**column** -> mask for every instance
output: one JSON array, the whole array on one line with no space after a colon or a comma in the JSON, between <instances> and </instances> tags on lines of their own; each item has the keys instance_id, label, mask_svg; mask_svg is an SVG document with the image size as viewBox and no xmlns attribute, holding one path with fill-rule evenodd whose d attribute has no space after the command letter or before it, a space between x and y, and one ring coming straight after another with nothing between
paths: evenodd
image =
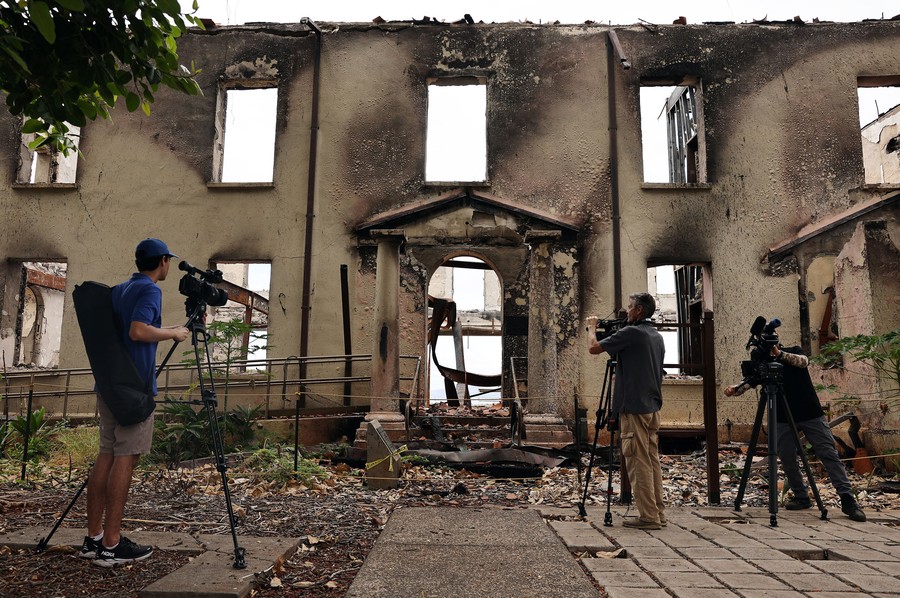
<instances>
[{"instance_id":1,"label":"column","mask_svg":"<svg viewBox=\"0 0 900 598\"><path fill-rule=\"evenodd\" d=\"M525 418L526 424L562 424L558 402L562 399L558 395L559 386L557 360L558 303L553 270L553 246L561 237L560 231L528 231L525 241L530 247L528 350L528 395L529 399L528 408L529 413Z\"/></svg>"},{"instance_id":2,"label":"column","mask_svg":"<svg viewBox=\"0 0 900 598\"><path fill-rule=\"evenodd\" d=\"M376 268L376 291L374 321L374 346L372 352L371 391L371 409L365 421L377 420L381 422L404 422L404 417L399 411L399 387L400 365L399 336L399 292L400 286L399 269L399 255L401 244L406 240L403 230L387 229L371 230L371 237L377 241Z\"/></svg>"}]
</instances>

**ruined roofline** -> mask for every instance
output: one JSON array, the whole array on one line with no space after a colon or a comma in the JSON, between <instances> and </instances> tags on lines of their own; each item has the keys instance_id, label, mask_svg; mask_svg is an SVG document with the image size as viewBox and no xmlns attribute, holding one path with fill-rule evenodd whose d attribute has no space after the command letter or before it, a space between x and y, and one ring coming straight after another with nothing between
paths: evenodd
<instances>
[{"instance_id":1,"label":"ruined roofline","mask_svg":"<svg viewBox=\"0 0 900 598\"><path fill-rule=\"evenodd\" d=\"M771 262L782 258L798 246L813 238L836 228L841 225L855 221L870 213L900 201L900 192L893 191L882 195L872 197L844 210L830 214L819 220L805 225L792 236L769 248L760 263Z\"/></svg>"},{"instance_id":2,"label":"ruined roofline","mask_svg":"<svg viewBox=\"0 0 900 598\"><path fill-rule=\"evenodd\" d=\"M891 25L900 24L900 14L890 18L878 19L866 19L859 21L775 20L741 22L727 21L713 21L683 24L671 23L652 23L645 21L629 24L615 24L596 21L587 21L580 23L563 23L558 21L550 23L537 23L529 21L483 22L468 23L464 22L406 21L358 22L318 21L313 18L309 19L325 33L335 33L341 31L366 31L370 30L399 31L411 28L452 28L456 29L471 28L543 28L645 30L652 32L662 29L685 28L699 30L726 27L755 27L778 28L873 26L886 24ZM206 30L191 26L189 33L214 35L225 32L244 31L264 32L288 36L305 36L314 32L304 23L251 22L235 25L221 25L205 19Z\"/></svg>"}]
</instances>

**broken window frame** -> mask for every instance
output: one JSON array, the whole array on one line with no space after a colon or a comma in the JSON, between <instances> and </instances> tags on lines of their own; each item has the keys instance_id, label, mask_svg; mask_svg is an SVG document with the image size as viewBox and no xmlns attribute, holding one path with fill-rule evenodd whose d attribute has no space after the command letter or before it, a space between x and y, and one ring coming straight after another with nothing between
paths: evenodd
<instances>
[{"instance_id":1,"label":"broken window frame","mask_svg":"<svg viewBox=\"0 0 900 598\"><path fill-rule=\"evenodd\" d=\"M265 358L254 357L250 352L251 343L254 338L267 338L269 333L269 300L260 294L234 282L226 280L215 285L225 290L228 295L229 302L236 303L244 307L242 318L243 324L249 324L251 328L243 334L239 351L239 362L234 369L241 372L266 369L258 366L248 367L246 362ZM265 264L270 266L269 284L271 288L271 261L263 260L219 259L212 262L210 268L217 269L224 265L242 265L248 268L254 264ZM261 312L265 318L265 325L253 325L253 312ZM210 321L229 321L229 318L216 318L217 310L228 307L228 303L221 307L213 307Z\"/></svg>"},{"instance_id":2,"label":"broken window frame","mask_svg":"<svg viewBox=\"0 0 900 598\"><path fill-rule=\"evenodd\" d=\"M4 298L3 313L0 328L13 330L11 349L12 365L19 367L59 368L67 276L44 271L33 264L61 264L67 267L66 259L8 259L4 275L0 278L4 287L0 291L0 298ZM29 292L35 297L35 320L27 336L32 338L32 344L25 355L26 339L24 335L26 296ZM49 292L58 293L55 300L56 308L52 315L47 313ZM47 359L34 359L39 350Z\"/></svg>"},{"instance_id":3,"label":"broken window frame","mask_svg":"<svg viewBox=\"0 0 900 598\"><path fill-rule=\"evenodd\" d=\"M900 187L900 176L895 180L885 180L883 168L885 163L881 162L877 164L866 163L865 136L862 132L895 109L900 103L899 101L896 105L890 106L882 113L879 105L877 118L866 124L860 123L860 146L861 162L863 166L862 181L864 186L882 187L886 186L892 188ZM859 89L875 88L900 87L900 75L874 75L870 76L857 76L857 102L860 102ZM883 143L887 153L897 153L900 161L900 133ZM881 147L882 142L880 138L877 143L872 143ZM877 174L873 172L877 166L879 170Z\"/></svg>"},{"instance_id":4,"label":"broken window frame","mask_svg":"<svg viewBox=\"0 0 900 598\"><path fill-rule=\"evenodd\" d=\"M677 81L669 80L641 80L640 87L675 87L665 104L667 140L667 156L669 175L668 183L657 183L646 180L646 175L643 176L645 185L692 186L708 186L707 159L707 147L705 135L704 103L702 81L699 77L686 77ZM641 123L650 115L641 115Z\"/></svg>"},{"instance_id":5,"label":"broken window frame","mask_svg":"<svg viewBox=\"0 0 900 598\"><path fill-rule=\"evenodd\" d=\"M693 376L703 378L703 339L704 311L712 308L712 286L711 265L707 263L692 262L686 263L661 260L648 264L648 270L663 266L672 266L674 277L674 287L676 314L675 322L669 321L661 322L658 328L662 330L677 330L678 362L667 357L666 363L672 365L665 368L668 372L677 368L677 375ZM657 307L661 312L662 306L658 300Z\"/></svg>"},{"instance_id":6,"label":"broken window frame","mask_svg":"<svg viewBox=\"0 0 900 598\"><path fill-rule=\"evenodd\" d=\"M78 159L80 153L79 146L81 135L81 129L73 125L68 125L68 135L75 146L66 156L49 143L33 149L29 146L38 138L34 133L20 133L19 160L15 186L21 187L72 188L77 186ZM20 128L24 122L24 118L19 121Z\"/></svg>"},{"instance_id":7,"label":"broken window frame","mask_svg":"<svg viewBox=\"0 0 900 598\"><path fill-rule=\"evenodd\" d=\"M278 113L278 103L280 99L280 89L277 80L271 79L241 79L220 82L216 105L215 132L212 168L212 176L208 187L274 187L275 175L275 162L277 141ZM275 123L274 123L275 137L272 148L272 170L269 181L223 181L225 161L225 150L228 110L228 95L229 91L254 90L260 89L276 89Z\"/></svg>"},{"instance_id":8,"label":"broken window frame","mask_svg":"<svg viewBox=\"0 0 900 598\"><path fill-rule=\"evenodd\" d=\"M709 264L699 263L689 263L674 266L677 316L679 324L687 324L692 327L679 328L679 350L680 362L685 365L680 368L683 375L703 376L703 345L702 330L699 326L703 321L703 312L711 295L711 270Z\"/></svg>"},{"instance_id":9,"label":"broken window frame","mask_svg":"<svg viewBox=\"0 0 900 598\"><path fill-rule=\"evenodd\" d=\"M426 80L426 103L425 152L423 168L423 177L426 184L433 186L449 185L456 186L462 183L470 185L489 185L489 164L488 157L489 153L488 124L489 99L488 77L481 75L462 76L430 77ZM483 155L484 159L482 173L479 178L430 178L429 172L434 170L429 165L435 145L440 146L446 139L439 139L435 141L430 125L433 116L440 116L442 121L446 119L459 119L462 115L433 115L432 111L431 92L431 87L465 87L468 86L483 87L485 108L484 119ZM480 145L482 139L476 140Z\"/></svg>"}]
</instances>

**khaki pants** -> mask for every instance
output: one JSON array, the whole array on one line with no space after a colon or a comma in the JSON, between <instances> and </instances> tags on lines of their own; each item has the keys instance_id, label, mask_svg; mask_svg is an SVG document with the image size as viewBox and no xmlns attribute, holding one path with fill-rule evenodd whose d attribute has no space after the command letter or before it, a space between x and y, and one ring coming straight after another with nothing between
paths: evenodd
<instances>
[{"instance_id":1,"label":"khaki pants","mask_svg":"<svg viewBox=\"0 0 900 598\"><path fill-rule=\"evenodd\" d=\"M635 504L641 520L650 522L659 523L665 520L662 487L662 477L658 451L658 432L660 424L659 412L644 414L632 414L622 413L620 417L621 439L621 449L626 461L627 474L631 485Z\"/></svg>"}]
</instances>

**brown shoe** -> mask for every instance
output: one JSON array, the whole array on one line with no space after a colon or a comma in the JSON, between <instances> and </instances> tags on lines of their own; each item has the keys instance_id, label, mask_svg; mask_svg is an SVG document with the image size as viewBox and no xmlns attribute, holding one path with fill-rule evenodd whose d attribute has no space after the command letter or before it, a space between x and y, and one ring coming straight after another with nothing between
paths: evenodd
<instances>
[{"instance_id":1,"label":"brown shoe","mask_svg":"<svg viewBox=\"0 0 900 598\"><path fill-rule=\"evenodd\" d=\"M627 519L623 522L623 526L631 528L647 530L660 530L662 526L658 523L650 521L646 521L638 518L632 519Z\"/></svg>"}]
</instances>

